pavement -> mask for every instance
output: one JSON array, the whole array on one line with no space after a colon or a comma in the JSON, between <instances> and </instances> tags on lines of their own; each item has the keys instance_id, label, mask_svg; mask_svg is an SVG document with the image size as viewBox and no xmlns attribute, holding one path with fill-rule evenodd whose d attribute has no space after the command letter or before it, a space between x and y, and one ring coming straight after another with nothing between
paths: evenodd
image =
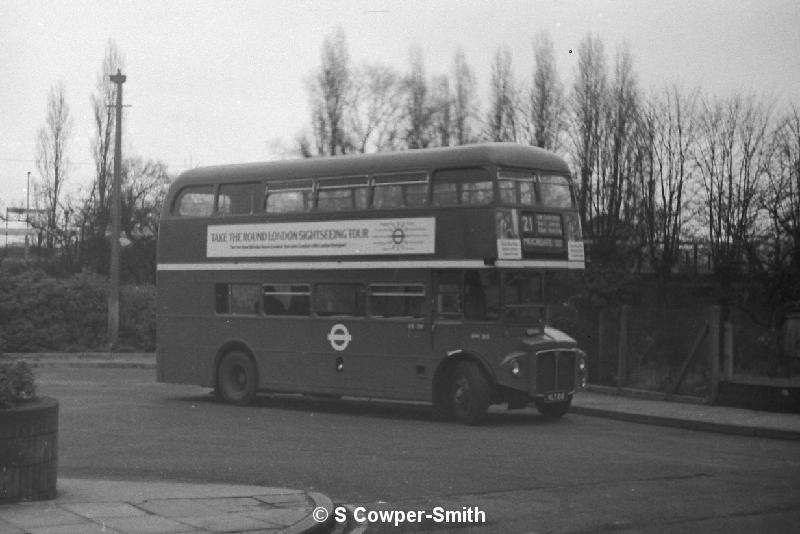
<instances>
[{"instance_id":1,"label":"pavement","mask_svg":"<svg viewBox=\"0 0 800 534\"><path fill-rule=\"evenodd\" d=\"M59 478L57 482L57 498L50 501L38 501L0 506L0 534L63 534L220 533L234 532L299 534L319 531L330 532L331 522L318 522L315 517L332 518L333 503L323 494L299 490L253 486L144 482Z\"/></svg>"},{"instance_id":2,"label":"pavement","mask_svg":"<svg viewBox=\"0 0 800 534\"><path fill-rule=\"evenodd\" d=\"M334 522L335 505L323 494L296 489L245 486L59 478L55 500L0 505L0 534L181 533L211 533L230 532L298 534L310 532L364 533L368 526L354 522L350 511L346 522ZM679 398L673 401L655 400L638 396L627 391L595 386L574 396L571 413L702 431L775 439L800 440L800 414L767 412L705 404L695 399ZM155 369L154 354L136 354L82 353L78 354L7 354L26 360L33 366L144 368Z\"/></svg>"},{"instance_id":3,"label":"pavement","mask_svg":"<svg viewBox=\"0 0 800 534\"><path fill-rule=\"evenodd\" d=\"M800 414L761 411L723 406L710 405L698 400L683 399L674 401L668 401L634 397L632 392L619 391L614 388L602 388L590 385L590 391L580 392L574 396L571 411L573 413L647 424L675 427L692 430L777 439L800 440Z\"/></svg>"}]
</instances>

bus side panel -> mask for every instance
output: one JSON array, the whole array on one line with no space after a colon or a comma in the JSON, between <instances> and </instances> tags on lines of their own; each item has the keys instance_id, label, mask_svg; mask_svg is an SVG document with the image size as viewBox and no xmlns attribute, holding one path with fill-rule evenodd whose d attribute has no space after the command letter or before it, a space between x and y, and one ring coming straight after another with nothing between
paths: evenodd
<instances>
[{"instance_id":1,"label":"bus side panel","mask_svg":"<svg viewBox=\"0 0 800 534\"><path fill-rule=\"evenodd\" d=\"M163 382L202 385L210 385L209 377L201 377L198 371L198 356L197 331L206 309L213 309L213 294L207 295L206 285L199 283L196 274L191 272L158 272L157 323L157 380Z\"/></svg>"},{"instance_id":2,"label":"bus side panel","mask_svg":"<svg viewBox=\"0 0 800 534\"><path fill-rule=\"evenodd\" d=\"M190 332L194 325L188 325L187 321L168 317L160 317L157 324L158 336L159 341L156 349L157 372L157 381L162 382L201 385L203 381L198 377L197 352L192 344L181 338L186 332Z\"/></svg>"},{"instance_id":3,"label":"bus side panel","mask_svg":"<svg viewBox=\"0 0 800 534\"><path fill-rule=\"evenodd\" d=\"M425 356L429 351L429 333L427 329L420 330L404 321L375 321L351 317L315 318L305 322L300 333L304 342L304 350L297 350L282 339L292 340L291 327L286 330L287 335L265 350L264 362L272 368L262 370L261 377L266 388L275 389L411 400L430 400L429 376L433 373L425 363Z\"/></svg>"}]
</instances>

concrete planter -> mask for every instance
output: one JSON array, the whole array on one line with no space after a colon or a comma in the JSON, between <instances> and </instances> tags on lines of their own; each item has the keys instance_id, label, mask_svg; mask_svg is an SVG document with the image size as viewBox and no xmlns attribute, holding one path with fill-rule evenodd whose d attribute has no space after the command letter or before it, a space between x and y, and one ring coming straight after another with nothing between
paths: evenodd
<instances>
[{"instance_id":1,"label":"concrete planter","mask_svg":"<svg viewBox=\"0 0 800 534\"><path fill-rule=\"evenodd\" d=\"M0 504L24 501L52 499L56 495L58 416L59 405L57 399L43 397L33 402L27 403L8 409L0 409Z\"/></svg>"}]
</instances>

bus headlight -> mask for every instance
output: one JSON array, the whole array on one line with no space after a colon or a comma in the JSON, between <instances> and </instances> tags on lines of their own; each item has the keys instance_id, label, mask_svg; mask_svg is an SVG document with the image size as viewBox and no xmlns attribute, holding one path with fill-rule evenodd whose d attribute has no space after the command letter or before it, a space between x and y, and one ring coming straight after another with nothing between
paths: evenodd
<instances>
[{"instance_id":1,"label":"bus headlight","mask_svg":"<svg viewBox=\"0 0 800 534\"><path fill-rule=\"evenodd\" d=\"M517 359L513 359L510 363L510 369L512 374L516 377L520 376L521 372L519 361Z\"/></svg>"},{"instance_id":2,"label":"bus headlight","mask_svg":"<svg viewBox=\"0 0 800 534\"><path fill-rule=\"evenodd\" d=\"M585 353L580 352L577 358L576 365L577 377L577 385L579 389L586 389L588 382L588 362L587 357Z\"/></svg>"}]
</instances>

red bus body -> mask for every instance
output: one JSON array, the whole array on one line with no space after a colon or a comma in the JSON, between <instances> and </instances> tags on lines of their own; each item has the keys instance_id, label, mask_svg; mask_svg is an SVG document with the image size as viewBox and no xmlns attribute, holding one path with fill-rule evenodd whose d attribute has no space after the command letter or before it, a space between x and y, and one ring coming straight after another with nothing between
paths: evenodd
<instances>
[{"instance_id":1,"label":"red bus body","mask_svg":"<svg viewBox=\"0 0 800 534\"><path fill-rule=\"evenodd\" d=\"M539 149L504 143L367 155L198 168L184 173L171 185L161 217L158 250L158 381L216 387L231 402L249 402L256 391L285 392L432 402L437 411L471 423L483 421L486 403L504 403L517 408L533 402L546 415L561 416L585 377L585 356L572 338L545 325L544 272L584 268L579 218L568 168L559 157Z\"/></svg>"}]
</instances>

